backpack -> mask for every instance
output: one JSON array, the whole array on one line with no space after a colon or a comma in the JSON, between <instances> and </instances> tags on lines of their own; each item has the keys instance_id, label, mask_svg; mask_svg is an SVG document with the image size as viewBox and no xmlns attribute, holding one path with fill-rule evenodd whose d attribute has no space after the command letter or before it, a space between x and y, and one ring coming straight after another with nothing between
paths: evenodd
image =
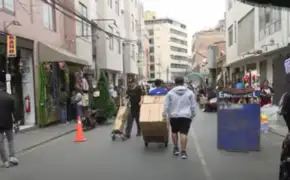
<instances>
[{"instance_id":1,"label":"backpack","mask_svg":"<svg viewBox=\"0 0 290 180\"><path fill-rule=\"evenodd\" d=\"M283 114L282 110L284 102L284 99L285 95L289 94L287 92L283 94L280 99L278 104L278 108L277 113L281 115L282 114Z\"/></svg>"}]
</instances>

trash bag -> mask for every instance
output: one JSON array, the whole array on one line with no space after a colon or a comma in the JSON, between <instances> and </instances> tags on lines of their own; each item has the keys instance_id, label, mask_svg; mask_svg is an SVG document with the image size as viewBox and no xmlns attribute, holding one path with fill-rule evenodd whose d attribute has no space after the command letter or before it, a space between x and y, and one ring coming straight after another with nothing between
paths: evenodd
<instances>
[{"instance_id":1,"label":"trash bag","mask_svg":"<svg viewBox=\"0 0 290 180\"><path fill-rule=\"evenodd\" d=\"M278 111L277 113L279 107L275 105L269 104L267 105L266 105L262 107L261 108L261 114L265 115L267 116L269 121L272 122L278 121L279 120L279 116Z\"/></svg>"}]
</instances>

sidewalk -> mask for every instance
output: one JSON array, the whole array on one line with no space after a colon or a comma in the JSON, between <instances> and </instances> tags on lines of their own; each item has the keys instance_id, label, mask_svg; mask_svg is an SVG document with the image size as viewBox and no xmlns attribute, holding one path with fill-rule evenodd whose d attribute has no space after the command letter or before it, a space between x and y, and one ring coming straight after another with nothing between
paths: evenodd
<instances>
[{"instance_id":1,"label":"sidewalk","mask_svg":"<svg viewBox=\"0 0 290 180\"><path fill-rule=\"evenodd\" d=\"M75 131L75 123L71 123L69 124L61 124L45 128L38 128L34 130L28 131L21 133L16 134L15 139L16 152L19 153L23 152L23 151L31 149L39 145L41 145L48 142Z\"/></svg>"},{"instance_id":2,"label":"sidewalk","mask_svg":"<svg viewBox=\"0 0 290 180\"><path fill-rule=\"evenodd\" d=\"M269 131L278 135L285 137L288 132L288 129L284 120L285 119L280 119L276 121L274 122L276 123L270 124L269 125Z\"/></svg>"}]
</instances>

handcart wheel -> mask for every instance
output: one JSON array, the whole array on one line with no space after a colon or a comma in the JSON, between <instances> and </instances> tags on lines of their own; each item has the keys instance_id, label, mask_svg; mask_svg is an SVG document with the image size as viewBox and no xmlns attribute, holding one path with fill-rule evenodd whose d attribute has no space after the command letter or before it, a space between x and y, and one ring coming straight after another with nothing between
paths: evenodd
<instances>
[{"instance_id":1,"label":"handcart wheel","mask_svg":"<svg viewBox=\"0 0 290 180\"><path fill-rule=\"evenodd\" d=\"M164 144L167 149L168 146L168 142L165 142Z\"/></svg>"},{"instance_id":2,"label":"handcart wheel","mask_svg":"<svg viewBox=\"0 0 290 180\"><path fill-rule=\"evenodd\" d=\"M112 141L115 141L116 140L116 136L114 135L112 135Z\"/></svg>"},{"instance_id":3,"label":"handcart wheel","mask_svg":"<svg viewBox=\"0 0 290 180\"><path fill-rule=\"evenodd\" d=\"M144 142L145 147L148 147L148 142Z\"/></svg>"}]
</instances>

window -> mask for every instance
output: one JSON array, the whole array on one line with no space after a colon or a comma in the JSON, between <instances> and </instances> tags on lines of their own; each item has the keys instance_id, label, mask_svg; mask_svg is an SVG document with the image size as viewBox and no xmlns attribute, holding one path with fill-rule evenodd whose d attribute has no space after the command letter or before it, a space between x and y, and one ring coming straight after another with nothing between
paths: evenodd
<instances>
[{"instance_id":1,"label":"window","mask_svg":"<svg viewBox=\"0 0 290 180\"><path fill-rule=\"evenodd\" d=\"M0 3L0 11L2 10L8 13L14 13L15 9L14 4L14 0L1 0Z\"/></svg>"},{"instance_id":2,"label":"window","mask_svg":"<svg viewBox=\"0 0 290 180\"><path fill-rule=\"evenodd\" d=\"M83 20L81 20L81 35L86 38L90 38L88 37L89 33L89 24L88 24ZM80 13L83 17L88 18L88 14L87 7L83 4L80 2L79 3L80 9Z\"/></svg>"},{"instance_id":3,"label":"window","mask_svg":"<svg viewBox=\"0 0 290 180\"><path fill-rule=\"evenodd\" d=\"M132 44L132 55L131 55L133 59L134 61L135 59L135 46L136 45Z\"/></svg>"},{"instance_id":4,"label":"window","mask_svg":"<svg viewBox=\"0 0 290 180\"><path fill-rule=\"evenodd\" d=\"M178 35L183 37L187 37L187 34L183 32L170 28L170 33Z\"/></svg>"},{"instance_id":5,"label":"window","mask_svg":"<svg viewBox=\"0 0 290 180\"><path fill-rule=\"evenodd\" d=\"M121 42L119 38L115 39L117 40L118 52L120 55L121 53ZM116 36L120 36L120 33L119 32L115 33L118 35Z\"/></svg>"},{"instance_id":6,"label":"window","mask_svg":"<svg viewBox=\"0 0 290 180\"><path fill-rule=\"evenodd\" d=\"M155 71L155 66L156 65L152 64L150 66L150 71Z\"/></svg>"},{"instance_id":7,"label":"window","mask_svg":"<svg viewBox=\"0 0 290 180\"><path fill-rule=\"evenodd\" d=\"M113 36L109 36L109 49L112 50L114 49L114 45ZM110 32L111 33L113 34L113 28L109 26Z\"/></svg>"},{"instance_id":8,"label":"window","mask_svg":"<svg viewBox=\"0 0 290 180\"><path fill-rule=\"evenodd\" d=\"M151 55L150 58L150 62L153 63L154 63L155 60L154 55Z\"/></svg>"},{"instance_id":9,"label":"window","mask_svg":"<svg viewBox=\"0 0 290 180\"><path fill-rule=\"evenodd\" d=\"M149 30L148 31L149 35L152 36L154 35L154 31L151 29Z\"/></svg>"},{"instance_id":10,"label":"window","mask_svg":"<svg viewBox=\"0 0 290 180\"><path fill-rule=\"evenodd\" d=\"M120 4L119 0L115 0L115 10L117 15L119 16L120 14Z\"/></svg>"},{"instance_id":11,"label":"window","mask_svg":"<svg viewBox=\"0 0 290 180\"><path fill-rule=\"evenodd\" d=\"M228 29L228 45L229 47L233 45L233 26L230 26Z\"/></svg>"},{"instance_id":12,"label":"window","mask_svg":"<svg viewBox=\"0 0 290 180\"><path fill-rule=\"evenodd\" d=\"M149 53L150 51L150 53L154 53L154 47L150 47Z\"/></svg>"},{"instance_id":13,"label":"window","mask_svg":"<svg viewBox=\"0 0 290 180\"><path fill-rule=\"evenodd\" d=\"M131 15L131 22L132 26L131 24L132 28L133 33L135 28L134 21L134 17L135 16Z\"/></svg>"},{"instance_id":14,"label":"window","mask_svg":"<svg viewBox=\"0 0 290 180\"><path fill-rule=\"evenodd\" d=\"M55 13L54 4L51 0L47 0L47 1L43 3L42 12L43 10L43 19L44 27L50 30L55 31L56 31L56 25L55 21L56 21L55 17Z\"/></svg>"},{"instance_id":15,"label":"window","mask_svg":"<svg viewBox=\"0 0 290 180\"><path fill-rule=\"evenodd\" d=\"M260 40L267 36L268 36L272 34L281 30L281 10L275 8L271 8L267 7L268 8L259 8L259 36Z\"/></svg>"},{"instance_id":16,"label":"window","mask_svg":"<svg viewBox=\"0 0 290 180\"><path fill-rule=\"evenodd\" d=\"M188 65L181 64L177 64L171 63L170 67L173 68L183 69L187 69L188 67Z\"/></svg>"},{"instance_id":17,"label":"window","mask_svg":"<svg viewBox=\"0 0 290 180\"><path fill-rule=\"evenodd\" d=\"M154 39L152 38L150 38L149 41L150 44L154 44Z\"/></svg>"},{"instance_id":18,"label":"window","mask_svg":"<svg viewBox=\"0 0 290 180\"><path fill-rule=\"evenodd\" d=\"M181 40L177 38L171 37L170 36L170 41L178 44L185 45L187 46L187 41Z\"/></svg>"},{"instance_id":19,"label":"window","mask_svg":"<svg viewBox=\"0 0 290 180\"><path fill-rule=\"evenodd\" d=\"M150 77L151 79L155 79L155 75L154 72L152 73L150 73Z\"/></svg>"},{"instance_id":20,"label":"window","mask_svg":"<svg viewBox=\"0 0 290 180\"><path fill-rule=\"evenodd\" d=\"M108 0L108 4L110 8L112 8L113 2L112 1L114 0Z\"/></svg>"},{"instance_id":21,"label":"window","mask_svg":"<svg viewBox=\"0 0 290 180\"><path fill-rule=\"evenodd\" d=\"M170 46L170 49L173 51L178 52L187 53L187 49L183 48L176 47L174 46Z\"/></svg>"}]
</instances>

